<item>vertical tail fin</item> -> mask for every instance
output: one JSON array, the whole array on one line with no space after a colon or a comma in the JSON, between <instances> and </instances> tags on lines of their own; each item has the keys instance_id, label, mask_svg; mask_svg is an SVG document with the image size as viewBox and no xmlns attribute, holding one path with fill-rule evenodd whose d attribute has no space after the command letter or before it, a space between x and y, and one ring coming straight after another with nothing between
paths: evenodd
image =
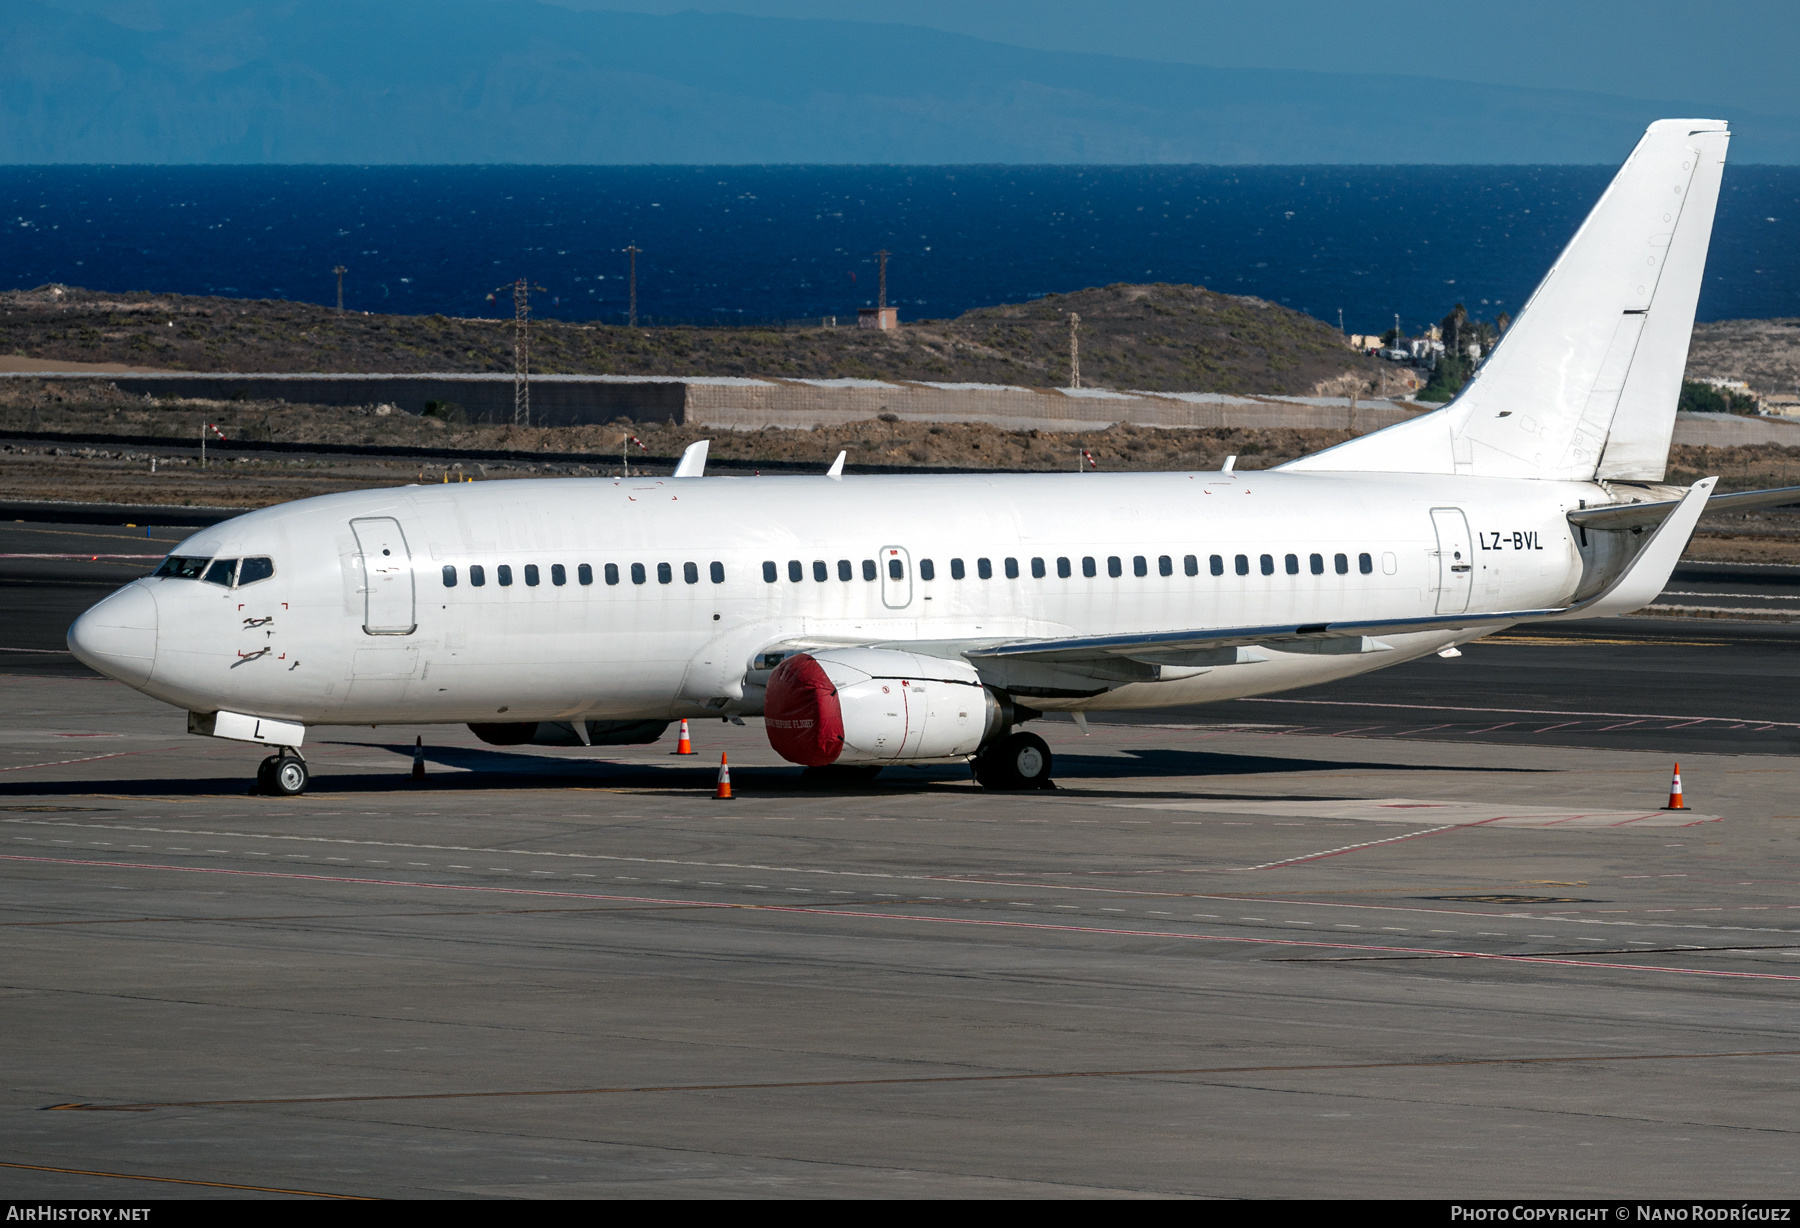
<instances>
[{"instance_id":1,"label":"vertical tail fin","mask_svg":"<svg viewBox=\"0 0 1800 1228\"><path fill-rule=\"evenodd\" d=\"M1480 371L1450 406L1285 466L1289 469L1451 473L1527 478L1660 480L1664 473L1729 136L1723 121L1668 119L1653 123Z\"/></svg>"}]
</instances>

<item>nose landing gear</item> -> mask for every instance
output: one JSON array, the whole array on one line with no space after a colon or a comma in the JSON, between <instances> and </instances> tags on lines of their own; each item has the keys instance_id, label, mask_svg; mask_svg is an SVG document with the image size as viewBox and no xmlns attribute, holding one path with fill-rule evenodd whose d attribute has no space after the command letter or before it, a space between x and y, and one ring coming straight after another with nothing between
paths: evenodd
<instances>
[{"instance_id":1,"label":"nose landing gear","mask_svg":"<svg viewBox=\"0 0 1800 1228\"><path fill-rule=\"evenodd\" d=\"M274 796L297 796L304 793L310 778L307 763L291 747L282 747L278 754L267 757L258 767L254 792Z\"/></svg>"}]
</instances>

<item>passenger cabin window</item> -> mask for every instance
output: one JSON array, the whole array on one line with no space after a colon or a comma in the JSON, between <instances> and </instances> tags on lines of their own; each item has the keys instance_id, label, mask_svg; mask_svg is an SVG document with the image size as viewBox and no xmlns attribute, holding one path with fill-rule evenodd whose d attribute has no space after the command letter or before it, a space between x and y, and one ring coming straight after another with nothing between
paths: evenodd
<instances>
[{"instance_id":1,"label":"passenger cabin window","mask_svg":"<svg viewBox=\"0 0 1800 1228\"><path fill-rule=\"evenodd\" d=\"M1094 556L1084 556L1082 560L1082 573L1085 578L1093 578L1097 576L1097 565Z\"/></svg>"},{"instance_id":2,"label":"passenger cabin window","mask_svg":"<svg viewBox=\"0 0 1800 1228\"><path fill-rule=\"evenodd\" d=\"M1237 575L1246 576L1250 574L1250 568L1248 556L1243 554L1237 554L1234 559L1235 571Z\"/></svg>"},{"instance_id":3,"label":"passenger cabin window","mask_svg":"<svg viewBox=\"0 0 1800 1228\"><path fill-rule=\"evenodd\" d=\"M219 559L214 561L203 576L204 581L227 588L231 588L234 581L237 564L237 559Z\"/></svg>"},{"instance_id":4,"label":"passenger cabin window","mask_svg":"<svg viewBox=\"0 0 1800 1228\"><path fill-rule=\"evenodd\" d=\"M620 574L618 566L615 564L609 563L604 565L604 580L607 585L612 586L619 584L620 580Z\"/></svg>"},{"instance_id":5,"label":"passenger cabin window","mask_svg":"<svg viewBox=\"0 0 1800 1228\"><path fill-rule=\"evenodd\" d=\"M765 561L762 566L763 576L766 583L776 583L778 580L778 568L776 563L772 561Z\"/></svg>"},{"instance_id":6,"label":"passenger cabin window","mask_svg":"<svg viewBox=\"0 0 1800 1228\"><path fill-rule=\"evenodd\" d=\"M1273 556L1270 554L1262 554L1259 560L1261 573L1264 575L1270 575L1274 574L1275 569Z\"/></svg>"},{"instance_id":7,"label":"passenger cabin window","mask_svg":"<svg viewBox=\"0 0 1800 1228\"><path fill-rule=\"evenodd\" d=\"M670 584L673 579L673 573L671 565L666 562L657 563L657 577L659 584Z\"/></svg>"},{"instance_id":8,"label":"passenger cabin window","mask_svg":"<svg viewBox=\"0 0 1800 1228\"><path fill-rule=\"evenodd\" d=\"M237 582L238 588L272 577L275 571L272 559L265 557L244 558L239 567Z\"/></svg>"},{"instance_id":9,"label":"passenger cabin window","mask_svg":"<svg viewBox=\"0 0 1800 1228\"><path fill-rule=\"evenodd\" d=\"M1222 556L1215 554L1209 556L1209 570L1211 575L1216 576L1222 576L1224 573L1224 564Z\"/></svg>"},{"instance_id":10,"label":"passenger cabin window","mask_svg":"<svg viewBox=\"0 0 1800 1228\"><path fill-rule=\"evenodd\" d=\"M153 574L157 577L189 579L198 579L205 572L209 559L203 558L168 556Z\"/></svg>"},{"instance_id":11,"label":"passenger cabin window","mask_svg":"<svg viewBox=\"0 0 1800 1228\"><path fill-rule=\"evenodd\" d=\"M723 562L715 561L710 564L710 579L715 584L720 584L724 582L725 578L725 572ZM848 575L842 578L848 579Z\"/></svg>"},{"instance_id":12,"label":"passenger cabin window","mask_svg":"<svg viewBox=\"0 0 1800 1228\"><path fill-rule=\"evenodd\" d=\"M1004 560L1005 577L1009 579L1019 579L1019 566L1016 558L1009 557Z\"/></svg>"},{"instance_id":13,"label":"passenger cabin window","mask_svg":"<svg viewBox=\"0 0 1800 1228\"><path fill-rule=\"evenodd\" d=\"M1371 574L1373 571L1373 561L1370 553L1359 553L1358 560L1359 570L1361 574Z\"/></svg>"},{"instance_id":14,"label":"passenger cabin window","mask_svg":"<svg viewBox=\"0 0 1800 1228\"><path fill-rule=\"evenodd\" d=\"M452 588L456 587L458 582L457 569L454 565L443 565L442 570L442 577L443 587Z\"/></svg>"},{"instance_id":15,"label":"passenger cabin window","mask_svg":"<svg viewBox=\"0 0 1800 1228\"><path fill-rule=\"evenodd\" d=\"M1347 555L1343 553L1338 553L1334 555L1334 568L1336 573L1340 575L1348 574L1349 568Z\"/></svg>"},{"instance_id":16,"label":"passenger cabin window","mask_svg":"<svg viewBox=\"0 0 1800 1228\"><path fill-rule=\"evenodd\" d=\"M965 578L965 570L964 561L960 558L952 558L950 562L950 572L952 580L961 580Z\"/></svg>"},{"instance_id":17,"label":"passenger cabin window","mask_svg":"<svg viewBox=\"0 0 1800 1228\"><path fill-rule=\"evenodd\" d=\"M472 564L469 568L469 579L472 587L481 587L485 585L486 578L484 565L479 564Z\"/></svg>"},{"instance_id":18,"label":"passenger cabin window","mask_svg":"<svg viewBox=\"0 0 1800 1228\"><path fill-rule=\"evenodd\" d=\"M1040 557L1033 557L1031 560L1031 574L1033 578L1040 579L1046 577L1046 568L1044 559Z\"/></svg>"},{"instance_id":19,"label":"passenger cabin window","mask_svg":"<svg viewBox=\"0 0 1800 1228\"><path fill-rule=\"evenodd\" d=\"M1110 578L1118 578L1123 575L1122 562L1120 556L1109 556L1107 560L1107 572Z\"/></svg>"},{"instance_id":20,"label":"passenger cabin window","mask_svg":"<svg viewBox=\"0 0 1800 1228\"><path fill-rule=\"evenodd\" d=\"M1158 563L1158 567L1159 575L1167 577L1173 575L1173 561L1171 556L1159 556ZM1188 556L1191 564L1194 556Z\"/></svg>"},{"instance_id":21,"label":"passenger cabin window","mask_svg":"<svg viewBox=\"0 0 1800 1228\"><path fill-rule=\"evenodd\" d=\"M1286 573L1290 575L1297 575L1300 571L1299 560L1296 554L1290 553L1285 555L1284 563Z\"/></svg>"},{"instance_id":22,"label":"passenger cabin window","mask_svg":"<svg viewBox=\"0 0 1800 1228\"><path fill-rule=\"evenodd\" d=\"M561 564L553 564L551 568L551 579L554 586L565 586L567 582L567 574L565 566Z\"/></svg>"},{"instance_id":23,"label":"passenger cabin window","mask_svg":"<svg viewBox=\"0 0 1800 1228\"><path fill-rule=\"evenodd\" d=\"M837 569L838 579L842 582L851 582L854 578L854 568L852 562L847 559L840 559L837 563ZM722 581L722 565L714 563L714 567L719 571L714 582Z\"/></svg>"},{"instance_id":24,"label":"passenger cabin window","mask_svg":"<svg viewBox=\"0 0 1800 1228\"><path fill-rule=\"evenodd\" d=\"M524 565L524 578L527 586L536 587L540 582L540 572L538 566L534 564Z\"/></svg>"},{"instance_id":25,"label":"passenger cabin window","mask_svg":"<svg viewBox=\"0 0 1800 1228\"><path fill-rule=\"evenodd\" d=\"M813 578L816 582L823 583L829 579L829 569L827 563L822 560L815 560L812 565Z\"/></svg>"},{"instance_id":26,"label":"passenger cabin window","mask_svg":"<svg viewBox=\"0 0 1800 1228\"><path fill-rule=\"evenodd\" d=\"M991 560L986 558L978 558L976 562L976 573L978 578L984 580L991 579L993 575L993 569Z\"/></svg>"},{"instance_id":27,"label":"passenger cabin window","mask_svg":"<svg viewBox=\"0 0 1800 1228\"><path fill-rule=\"evenodd\" d=\"M693 562L684 562L683 567L683 578L685 583L692 585L699 583L699 572L697 564Z\"/></svg>"},{"instance_id":28,"label":"passenger cabin window","mask_svg":"<svg viewBox=\"0 0 1800 1228\"><path fill-rule=\"evenodd\" d=\"M1069 578L1072 574L1070 559L1067 557L1059 556L1056 561L1056 569L1058 578Z\"/></svg>"},{"instance_id":29,"label":"passenger cabin window","mask_svg":"<svg viewBox=\"0 0 1800 1228\"><path fill-rule=\"evenodd\" d=\"M930 558L920 559L919 566L919 575L922 580L927 581L935 580L935 567L933 562Z\"/></svg>"},{"instance_id":30,"label":"passenger cabin window","mask_svg":"<svg viewBox=\"0 0 1800 1228\"><path fill-rule=\"evenodd\" d=\"M1133 576L1143 577L1148 575L1147 562L1145 556L1134 556L1133 563ZM1164 567L1163 574L1169 574L1168 560L1165 555L1163 562Z\"/></svg>"},{"instance_id":31,"label":"passenger cabin window","mask_svg":"<svg viewBox=\"0 0 1800 1228\"><path fill-rule=\"evenodd\" d=\"M888 569L889 579L897 581L905 579L904 566L901 560L897 558L891 558L888 562Z\"/></svg>"},{"instance_id":32,"label":"passenger cabin window","mask_svg":"<svg viewBox=\"0 0 1800 1228\"><path fill-rule=\"evenodd\" d=\"M496 566L497 581L500 586L510 586L513 582L512 570L510 565L502 564Z\"/></svg>"},{"instance_id":33,"label":"passenger cabin window","mask_svg":"<svg viewBox=\"0 0 1800 1228\"><path fill-rule=\"evenodd\" d=\"M647 583L647 574L643 563L632 563L630 567L630 577L633 585L641 585Z\"/></svg>"},{"instance_id":34,"label":"passenger cabin window","mask_svg":"<svg viewBox=\"0 0 1800 1228\"><path fill-rule=\"evenodd\" d=\"M593 583L593 571L591 565L585 563L578 566L577 571L577 577L579 585L588 586Z\"/></svg>"},{"instance_id":35,"label":"passenger cabin window","mask_svg":"<svg viewBox=\"0 0 1800 1228\"><path fill-rule=\"evenodd\" d=\"M803 580L804 572L802 563L798 560L790 560L788 564L788 580L793 583L799 583Z\"/></svg>"},{"instance_id":36,"label":"passenger cabin window","mask_svg":"<svg viewBox=\"0 0 1800 1228\"><path fill-rule=\"evenodd\" d=\"M864 559L861 566L862 577L865 582L875 582L878 577L878 570L875 561L871 559Z\"/></svg>"},{"instance_id":37,"label":"passenger cabin window","mask_svg":"<svg viewBox=\"0 0 1800 1228\"><path fill-rule=\"evenodd\" d=\"M1320 575L1324 574L1325 569L1323 556L1318 553L1313 553L1309 555L1309 566L1311 574Z\"/></svg>"}]
</instances>

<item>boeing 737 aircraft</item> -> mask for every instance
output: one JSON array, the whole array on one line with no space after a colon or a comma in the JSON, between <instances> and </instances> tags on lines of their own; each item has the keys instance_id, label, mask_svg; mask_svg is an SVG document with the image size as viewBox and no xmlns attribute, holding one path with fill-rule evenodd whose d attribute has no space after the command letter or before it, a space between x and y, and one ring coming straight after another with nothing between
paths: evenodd
<instances>
[{"instance_id":1,"label":"boeing 737 aircraft","mask_svg":"<svg viewBox=\"0 0 1800 1228\"><path fill-rule=\"evenodd\" d=\"M677 718L762 716L772 747L789 761L850 781L892 764L967 760L987 788L1041 787L1052 775L1050 748L1019 725L1046 712L1139 709L1262 695L1339 679L1440 652L1514 624L1632 612L1661 592L1716 484L1662 484L1729 135L1718 120L1662 120L1651 126L1487 362L1449 406L1266 472L907 476L798 477L704 477L705 443L692 447L673 477L501 481L363 491L312 498L247 514L189 537L159 568L83 613L67 634L71 652L93 668L187 712L190 732L272 746L257 776L265 791L294 795L306 789L305 729L320 724L465 723L490 744L598 745L653 742ZM1792 489L1712 498L1744 508L1797 501Z\"/></svg>"}]
</instances>

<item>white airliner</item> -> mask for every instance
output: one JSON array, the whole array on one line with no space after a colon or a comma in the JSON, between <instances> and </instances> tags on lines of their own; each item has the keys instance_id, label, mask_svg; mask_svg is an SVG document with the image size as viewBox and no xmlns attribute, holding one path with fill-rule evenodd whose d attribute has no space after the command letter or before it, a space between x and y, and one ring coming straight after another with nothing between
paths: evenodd
<instances>
[{"instance_id":1,"label":"white airliner","mask_svg":"<svg viewBox=\"0 0 1800 1228\"><path fill-rule=\"evenodd\" d=\"M67 634L71 652L93 668L187 712L190 732L275 746L257 774L265 791L297 795L309 778L299 747L312 724L465 723L491 744L616 744L654 741L677 718L762 716L773 748L790 761L849 780L897 763L968 761L988 788L1044 786L1053 766L1043 739L1014 727L1044 712L1141 709L1261 695L1338 679L1450 649L1513 624L1635 611L1663 590L1717 479L1681 488L1661 484L1729 136L1722 121L1665 119L1652 125L1487 362L1455 401L1440 410L1266 472L913 476L814 477L703 477L706 444L695 444L672 478L529 480L401 487L322 496L246 514L184 540L153 576L133 582L83 614ZM1715 498L1744 508L1796 501L1792 489Z\"/></svg>"}]
</instances>

